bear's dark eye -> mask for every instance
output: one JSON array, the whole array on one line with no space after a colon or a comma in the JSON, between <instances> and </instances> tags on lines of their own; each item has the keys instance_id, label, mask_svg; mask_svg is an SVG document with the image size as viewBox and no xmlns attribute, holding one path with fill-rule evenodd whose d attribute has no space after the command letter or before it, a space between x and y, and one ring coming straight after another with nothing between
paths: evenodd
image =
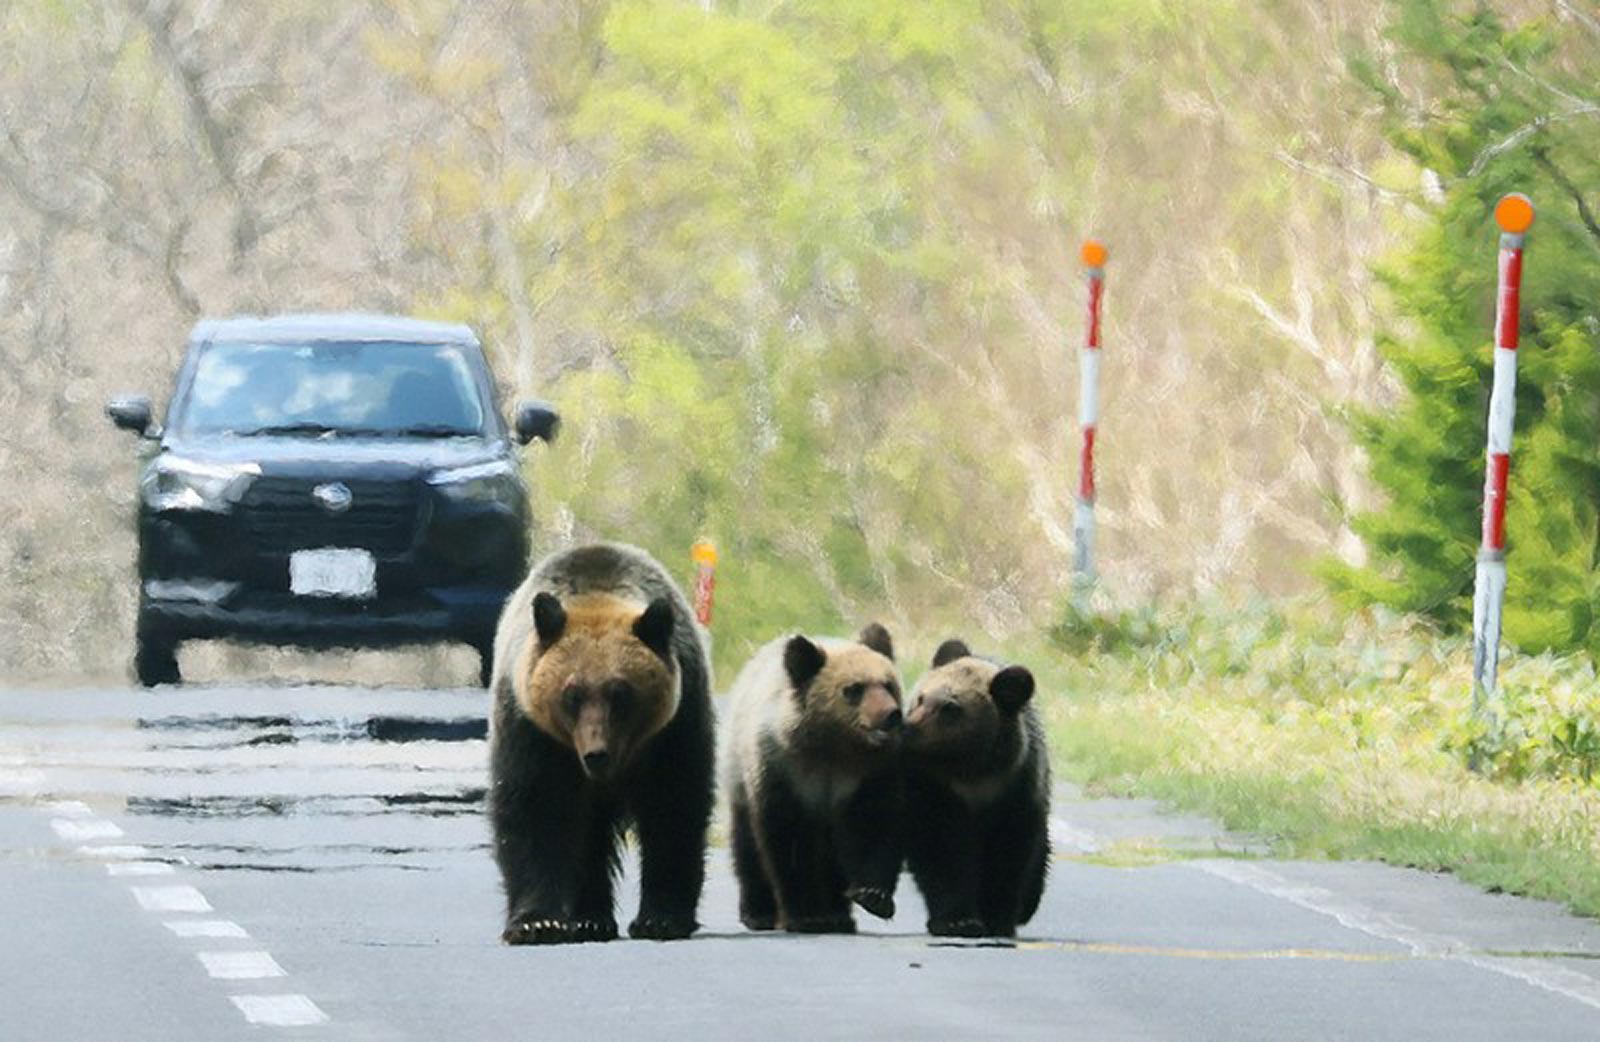
<instances>
[{"instance_id":1,"label":"bear's dark eye","mask_svg":"<svg viewBox=\"0 0 1600 1042\"><path fill-rule=\"evenodd\" d=\"M863 699L866 687L865 683L855 683L845 687L843 691L843 696L847 703L851 705L858 705Z\"/></svg>"},{"instance_id":2,"label":"bear's dark eye","mask_svg":"<svg viewBox=\"0 0 1600 1042\"><path fill-rule=\"evenodd\" d=\"M963 707L956 703L952 702L946 702L940 705L938 712L940 718L945 721L950 722L956 721L963 715L964 711Z\"/></svg>"},{"instance_id":3,"label":"bear's dark eye","mask_svg":"<svg viewBox=\"0 0 1600 1042\"><path fill-rule=\"evenodd\" d=\"M578 685L573 684L565 687L561 694L561 707L568 716L576 716L581 705L583 693Z\"/></svg>"},{"instance_id":4,"label":"bear's dark eye","mask_svg":"<svg viewBox=\"0 0 1600 1042\"><path fill-rule=\"evenodd\" d=\"M606 686L606 694L610 704L610 712L620 715L626 713L631 707L634 701L635 692L631 685L625 681L617 680L609 682Z\"/></svg>"}]
</instances>

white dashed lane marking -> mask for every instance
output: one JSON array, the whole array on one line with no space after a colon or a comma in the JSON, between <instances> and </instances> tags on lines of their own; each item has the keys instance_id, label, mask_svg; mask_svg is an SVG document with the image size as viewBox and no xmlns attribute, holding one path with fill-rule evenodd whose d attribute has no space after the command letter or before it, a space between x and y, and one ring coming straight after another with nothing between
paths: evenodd
<instances>
[{"instance_id":1,"label":"white dashed lane marking","mask_svg":"<svg viewBox=\"0 0 1600 1042\"><path fill-rule=\"evenodd\" d=\"M197 953L197 957L204 966L209 976L216 979L235 980L261 979L286 976L285 971L267 951L207 951Z\"/></svg>"},{"instance_id":2,"label":"white dashed lane marking","mask_svg":"<svg viewBox=\"0 0 1600 1042\"><path fill-rule=\"evenodd\" d=\"M330 1018L306 995L290 994L228 996L250 1024L274 1027L300 1027L326 1024ZM287 977L285 969L265 950L237 950L233 951L202 951L194 953L210 978L228 981L252 981ZM96 816L95 811L83 801L67 800L50 802L51 827L61 839L83 844L122 837L125 832L115 824ZM78 845L78 854L104 862L108 877L149 877L174 875L173 864L153 859L150 848L134 844ZM134 886L128 889L143 910L158 913L195 914L213 912L213 906L197 888L188 885ZM236 923L219 919L174 919L162 923L175 937L248 939L248 933Z\"/></svg>"},{"instance_id":3,"label":"white dashed lane marking","mask_svg":"<svg viewBox=\"0 0 1600 1042\"><path fill-rule=\"evenodd\" d=\"M249 934L238 924L225 920L176 920L164 922L165 927L178 937L191 938L248 938Z\"/></svg>"},{"instance_id":4,"label":"white dashed lane marking","mask_svg":"<svg viewBox=\"0 0 1600 1042\"><path fill-rule=\"evenodd\" d=\"M114 861L105 865L108 875L116 877L125 876L151 876L172 874L174 870L172 865L164 862L150 861Z\"/></svg>"},{"instance_id":5,"label":"white dashed lane marking","mask_svg":"<svg viewBox=\"0 0 1600 1042\"><path fill-rule=\"evenodd\" d=\"M112 822L97 819L75 820L56 818L51 823L53 829L62 839L75 842L85 842L98 839L115 838L123 836L123 830Z\"/></svg>"},{"instance_id":6,"label":"white dashed lane marking","mask_svg":"<svg viewBox=\"0 0 1600 1042\"><path fill-rule=\"evenodd\" d=\"M108 860L117 859L147 859L152 855L148 847L137 845L102 845L100 846L82 846L78 847L78 853L85 856Z\"/></svg>"},{"instance_id":7,"label":"white dashed lane marking","mask_svg":"<svg viewBox=\"0 0 1600 1042\"><path fill-rule=\"evenodd\" d=\"M306 996L298 994L277 995L236 995L229 998L250 1023L271 1026L289 1027L318 1025L328 1021L328 1016Z\"/></svg>"},{"instance_id":8,"label":"white dashed lane marking","mask_svg":"<svg viewBox=\"0 0 1600 1042\"><path fill-rule=\"evenodd\" d=\"M38 793L47 780L42 771L26 770L0 770L0 795L30 795Z\"/></svg>"},{"instance_id":9,"label":"white dashed lane marking","mask_svg":"<svg viewBox=\"0 0 1600 1042\"><path fill-rule=\"evenodd\" d=\"M198 890L190 886L148 887L135 886L130 888L134 896L142 908L148 911L165 912L205 913L213 911L212 906Z\"/></svg>"}]
</instances>

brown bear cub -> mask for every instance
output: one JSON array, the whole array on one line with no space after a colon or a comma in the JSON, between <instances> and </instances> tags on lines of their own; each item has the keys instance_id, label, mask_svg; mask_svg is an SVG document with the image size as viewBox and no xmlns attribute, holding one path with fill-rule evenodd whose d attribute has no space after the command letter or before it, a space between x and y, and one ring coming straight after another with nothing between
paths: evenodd
<instances>
[{"instance_id":1,"label":"brown bear cub","mask_svg":"<svg viewBox=\"0 0 1600 1042\"><path fill-rule=\"evenodd\" d=\"M928 909L928 932L935 935L1009 937L1033 916L1042 895L1049 855L1048 819L1051 782L1043 729L1031 700L1035 686L1032 674L1022 666L1004 666L973 656L965 644L952 639L942 644L912 694L905 732L907 862Z\"/></svg>"},{"instance_id":2,"label":"brown bear cub","mask_svg":"<svg viewBox=\"0 0 1600 1042\"><path fill-rule=\"evenodd\" d=\"M888 632L872 623L853 641L795 636L770 642L746 664L731 688L725 778L731 812L731 846L740 889L740 918L749 929L817 933L853 933L852 901L880 919L894 916L894 892L904 854L900 838L903 811L897 753L902 716L901 689Z\"/></svg>"},{"instance_id":3,"label":"brown bear cub","mask_svg":"<svg viewBox=\"0 0 1600 1042\"><path fill-rule=\"evenodd\" d=\"M603 941L617 936L613 899L620 835L630 823L636 831L641 863L641 903L628 931L634 938L677 939L695 931L714 781L714 734L706 653L687 604L667 572L643 550L602 543L556 553L538 564L504 608L496 636L491 713L489 814L509 912L502 939L510 944Z\"/></svg>"}]
</instances>

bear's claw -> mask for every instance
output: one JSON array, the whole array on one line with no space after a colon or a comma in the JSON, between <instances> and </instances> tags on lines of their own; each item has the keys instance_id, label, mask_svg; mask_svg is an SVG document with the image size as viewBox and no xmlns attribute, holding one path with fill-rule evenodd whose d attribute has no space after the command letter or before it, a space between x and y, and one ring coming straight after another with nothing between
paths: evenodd
<instances>
[{"instance_id":1,"label":"bear's claw","mask_svg":"<svg viewBox=\"0 0 1600 1042\"><path fill-rule=\"evenodd\" d=\"M846 891L846 897L873 916L882 919L891 919L895 914L896 907L892 893L886 888L878 887L854 886Z\"/></svg>"},{"instance_id":2,"label":"bear's claw","mask_svg":"<svg viewBox=\"0 0 1600 1042\"><path fill-rule=\"evenodd\" d=\"M575 920L552 918L518 919L508 925L502 935L502 942L511 945L562 944L612 940L618 935L615 921L594 919Z\"/></svg>"},{"instance_id":3,"label":"bear's claw","mask_svg":"<svg viewBox=\"0 0 1600 1042\"><path fill-rule=\"evenodd\" d=\"M985 924L980 919L973 917L963 917L961 918L934 918L929 920L927 924L928 933L937 936L947 936L973 938L988 936Z\"/></svg>"},{"instance_id":4,"label":"bear's claw","mask_svg":"<svg viewBox=\"0 0 1600 1042\"><path fill-rule=\"evenodd\" d=\"M645 940L677 940L687 938L693 934L699 925L692 915L650 915L640 914L629 926L630 938Z\"/></svg>"},{"instance_id":5,"label":"bear's claw","mask_svg":"<svg viewBox=\"0 0 1600 1042\"><path fill-rule=\"evenodd\" d=\"M564 920L546 918L544 919L521 919L511 922L502 933L502 942L511 945L554 944L569 942L570 937L570 925Z\"/></svg>"},{"instance_id":6,"label":"bear's claw","mask_svg":"<svg viewBox=\"0 0 1600 1042\"><path fill-rule=\"evenodd\" d=\"M813 934L855 934L856 925L852 917L847 913L842 915L822 915L797 917L786 921L784 927L787 932Z\"/></svg>"}]
</instances>

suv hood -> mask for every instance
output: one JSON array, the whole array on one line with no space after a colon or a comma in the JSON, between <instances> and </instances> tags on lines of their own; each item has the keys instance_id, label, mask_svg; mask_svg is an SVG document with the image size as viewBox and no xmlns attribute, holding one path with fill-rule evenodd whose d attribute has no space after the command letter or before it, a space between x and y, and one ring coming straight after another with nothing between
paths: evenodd
<instances>
[{"instance_id":1,"label":"suv hood","mask_svg":"<svg viewBox=\"0 0 1600 1042\"><path fill-rule=\"evenodd\" d=\"M253 462L259 464L263 474L321 474L353 470L396 477L470 465L506 458L508 443L498 439L471 438L408 438L400 439L245 436L172 439L163 443L161 455L169 454L194 461L224 464Z\"/></svg>"}]
</instances>

